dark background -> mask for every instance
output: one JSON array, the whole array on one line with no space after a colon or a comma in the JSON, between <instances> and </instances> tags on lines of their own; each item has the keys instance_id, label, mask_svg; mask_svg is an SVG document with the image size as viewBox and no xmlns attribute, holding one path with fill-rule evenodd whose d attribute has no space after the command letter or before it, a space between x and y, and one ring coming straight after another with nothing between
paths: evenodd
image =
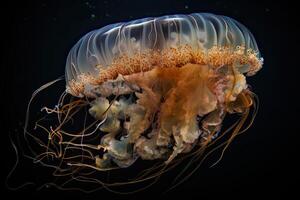
<instances>
[{"instance_id":1,"label":"dark background","mask_svg":"<svg viewBox=\"0 0 300 200\"><path fill-rule=\"evenodd\" d=\"M2 135L1 145L3 149L1 155L1 164L4 168L2 171L6 177L15 160L15 154L10 144L8 135L20 132L24 124L25 113L27 104L33 91L40 86L64 74L64 67L67 55L69 50L79 38L89 31L112 23L153 16L199 12L209 12L229 16L236 19L249 28L255 37L265 62L262 70L257 75L248 78L248 82L260 99L260 108L254 124L246 133L234 140L220 163L212 168L208 168L218 156L210 159L185 183L162 197L166 197L174 195L195 196L200 198L229 197L244 198L251 197L256 199L262 197L286 197L296 192L295 188L299 181L298 172L296 168L298 159L298 141L296 137L299 133L299 97L299 39L297 15L299 11L295 5L288 1L245 1L175 0L123 1L119 0L95 1L90 0L74 1L25 1L15 2L3 7L2 17L3 22L1 32L5 34L2 40L4 54L1 60L1 94L3 117L1 121ZM15 191L8 190L3 180L2 188L4 193L12 197L20 195L30 199L59 198L70 199L76 197L83 199L117 198L116 195L103 191L88 195L77 192L62 192L53 188L35 191L34 187L28 187ZM13 186L26 181L28 177L34 177L43 176L44 172L31 164L27 166L21 166L22 173L12 176L9 183ZM42 94L37 105L54 105L60 92L65 88L63 83ZM160 183L139 195L146 197L151 196L161 197L161 186L168 185L168 179L163 179ZM123 196L123 198L130 198L133 196Z\"/></svg>"}]
</instances>

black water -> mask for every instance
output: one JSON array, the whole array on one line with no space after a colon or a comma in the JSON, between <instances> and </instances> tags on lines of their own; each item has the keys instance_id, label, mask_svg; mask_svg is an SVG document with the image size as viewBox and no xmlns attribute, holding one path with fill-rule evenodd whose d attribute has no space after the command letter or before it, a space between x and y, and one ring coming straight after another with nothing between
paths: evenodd
<instances>
[{"instance_id":1,"label":"black water","mask_svg":"<svg viewBox=\"0 0 300 200\"><path fill-rule=\"evenodd\" d=\"M16 2L3 8L8 12L2 12L2 19L4 23L2 33L7 34L2 39L2 49L4 54L1 60L1 95L3 115L1 122L1 136L3 177L7 175L14 162L15 155L9 141L8 135L20 132L24 124L25 113L27 104L33 91L40 86L64 74L65 59L70 48L82 35L89 31L112 23L151 16L157 16L169 14L204 12L226 15L236 19L245 25L251 30L255 37L265 62L262 70L253 77L248 78L248 82L260 99L260 108L254 124L246 133L236 139L230 146L221 162L213 168L208 168L219 155L214 156L206 163L186 182L171 192L162 196L162 188L170 183L167 177L149 190L138 194L147 197L163 197L181 195L188 197L194 196L198 198L231 197L240 198L251 197L256 199L262 197L282 197L294 193L298 174L296 170L297 156L298 151L296 138L299 133L298 123L299 61L298 63L299 42L296 6L287 1L279 3L272 1L187 1L156 0L146 1L124 1L118 0L97 1L85 0L83 1L44 1ZM27 187L14 191L8 190L3 179L1 188L5 194L12 198L21 195L29 199L59 198L68 199L101 199L105 198L114 199L120 196L103 191L88 195L77 192L64 192L51 188L36 192L34 187ZM46 172L30 163L19 168L23 172L12 176L9 182L12 185L22 183L30 178L37 179ZM60 92L64 89L64 83L60 83L55 87L50 89L38 98L38 105L55 105ZM168 177L176 176L177 170ZM123 196L123 198L132 198L132 196Z\"/></svg>"}]
</instances>

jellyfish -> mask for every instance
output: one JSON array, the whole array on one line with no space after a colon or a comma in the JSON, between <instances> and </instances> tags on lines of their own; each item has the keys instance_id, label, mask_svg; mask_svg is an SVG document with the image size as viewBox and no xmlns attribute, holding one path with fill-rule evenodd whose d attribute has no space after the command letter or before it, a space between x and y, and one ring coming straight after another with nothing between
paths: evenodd
<instances>
[{"instance_id":1,"label":"jellyfish","mask_svg":"<svg viewBox=\"0 0 300 200\"><path fill-rule=\"evenodd\" d=\"M35 122L34 132L28 130L30 121L27 119L24 135L29 140L28 145L38 143L40 148L30 147L34 159L37 163L54 168L56 176L70 176L79 181L95 182L106 188L154 179L183 161L187 163L189 159L200 162L216 148L223 148L222 154L235 137L249 128L252 123L258 107L257 97L246 83L246 76L252 76L261 69L263 61L254 38L248 29L234 19L224 16L206 13L195 13L187 15L169 15L160 17L139 19L124 23L117 23L86 33L73 47L68 54L65 70L66 88L59 99L58 104L53 108L44 107L42 111L48 116L52 115L56 116L56 120L47 125L43 124L44 118ZM131 181L105 183L104 181L96 178L96 174L131 168L138 160L149 161L156 161L154 165L144 170ZM225 116L236 115L238 120L228 128L222 127ZM225 141L214 147L218 140L225 137ZM36 93L57 81L53 81L39 89Z\"/></svg>"}]
</instances>

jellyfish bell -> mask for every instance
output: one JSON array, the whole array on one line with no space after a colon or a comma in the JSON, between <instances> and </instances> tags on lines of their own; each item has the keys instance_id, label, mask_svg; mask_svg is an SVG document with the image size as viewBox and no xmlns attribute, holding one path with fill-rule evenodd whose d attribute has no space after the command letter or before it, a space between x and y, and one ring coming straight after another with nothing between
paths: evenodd
<instances>
[{"instance_id":1,"label":"jellyfish bell","mask_svg":"<svg viewBox=\"0 0 300 200\"><path fill-rule=\"evenodd\" d=\"M77 99L65 105L62 99L56 113L59 117L59 122L55 129L50 131L53 154L70 168L64 167L68 170L74 170L74 167L103 171L131 167L138 159L147 160L160 160L164 166L170 166L179 157L185 155L198 155L216 140L229 131L222 132L221 128L225 115L238 113L241 117L232 129L232 133L224 145L225 149L235 136L240 133L249 113L249 109L256 106L254 93L250 91L246 82L246 76L252 76L262 67L263 61L254 38L247 28L238 22L228 17L205 13L196 13L188 15L171 15L155 18L148 18L110 25L90 32L81 38L70 51L67 58L65 75L66 83L66 92ZM89 106L88 114L95 120L89 127L77 133L70 133L64 130L64 124L72 118L75 108ZM91 136L98 138L91 140ZM48 147L47 153L51 152Z\"/></svg>"}]
</instances>

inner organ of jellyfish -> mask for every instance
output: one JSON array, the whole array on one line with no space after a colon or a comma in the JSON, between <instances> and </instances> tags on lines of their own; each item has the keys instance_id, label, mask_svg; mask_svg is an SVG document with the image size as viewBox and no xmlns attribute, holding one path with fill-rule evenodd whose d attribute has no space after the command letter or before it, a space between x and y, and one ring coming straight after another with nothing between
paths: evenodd
<instances>
[{"instance_id":1,"label":"inner organ of jellyfish","mask_svg":"<svg viewBox=\"0 0 300 200\"><path fill-rule=\"evenodd\" d=\"M53 109L45 108L47 115L57 115L57 123L48 127L41 125L40 121L35 125L39 128L27 136L41 145L39 152L34 151L35 160L45 165L49 163L49 156L57 160L54 175L80 173L81 170L102 171L110 171L131 166L139 159L160 161L161 169L156 165L148 176L140 176L140 181L152 178L176 164L183 158L200 157L217 140L227 135L226 141L222 145L224 151L234 137L247 129L244 124L250 114L250 108L257 109L255 93L251 92L246 82L246 76L251 76L261 69L263 61L254 38L247 28L238 22L228 17L205 13L186 15L172 15L155 18L148 18L110 25L88 33L79 40L69 53L66 64L66 90L61 97L57 106ZM221 128L225 116L235 114L240 118L228 129ZM87 114L93 119L91 124L86 124L84 115L75 123L74 119L83 108L88 108ZM82 130L67 130L72 124L82 125ZM47 135L47 140L38 137L42 134Z\"/></svg>"}]
</instances>

